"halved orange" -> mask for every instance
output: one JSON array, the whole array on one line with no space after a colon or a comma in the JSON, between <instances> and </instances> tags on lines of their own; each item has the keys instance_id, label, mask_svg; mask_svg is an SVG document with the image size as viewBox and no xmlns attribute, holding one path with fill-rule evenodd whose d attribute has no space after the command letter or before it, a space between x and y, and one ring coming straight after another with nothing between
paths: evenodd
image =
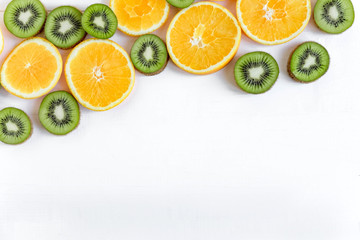
<instances>
[{"instance_id":1,"label":"halved orange","mask_svg":"<svg viewBox=\"0 0 360 240\"><path fill-rule=\"evenodd\" d=\"M127 34L131 36L138 36L152 32L161 27L165 22L168 16L169 12L169 5L166 0L110 0L110 6L116 15L118 19L118 29Z\"/></svg>"},{"instance_id":2,"label":"halved orange","mask_svg":"<svg viewBox=\"0 0 360 240\"><path fill-rule=\"evenodd\" d=\"M237 14L241 27L248 37L261 44L272 45L281 44L289 41L296 37L304 30L308 23L311 15L311 5L310 0L237 0L236 6Z\"/></svg>"},{"instance_id":3,"label":"halved orange","mask_svg":"<svg viewBox=\"0 0 360 240\"><path fill-rule=\"evenodd\" d=\"M65 78L72 93L79 103L90 110L99 111L104 111L113 108L122 102L130 93L134 85L135 75L135 71L130 59L125 50L116 43L110 40L90 39L79 44L72 50L67 59L65 66Z\"/></svg>"},{"instance_id":4,"label":"halved orange","mask_svg":"<svg viewBox=\"0 0 360 240\"><path fill-rule=\"evenodd\" d=\"M237 51L241 40L241 29L236 18L224 7L216 3L210 2L198 2L180 11L173 19L167 31L166 40L169 54L174 63L183 70L196 74L207 74L221 69L233 58Z\"/></svg>"},{"instance_id":5,"label":"halved orange","mask_svg":"<svg viewBox=\"0 0 360 240\"><path fill-rule=\"evenodd\" d=\"M24 41L14 48L12 52L7 57L1 69L1 84L10 93L19 97L27 99L37 98L46 94L55 86L60 78L62 71L62 64L63 64L61 56L57 48L51 43L45 39L39 37L35 37Z\"/></svg>"}]
</instances>

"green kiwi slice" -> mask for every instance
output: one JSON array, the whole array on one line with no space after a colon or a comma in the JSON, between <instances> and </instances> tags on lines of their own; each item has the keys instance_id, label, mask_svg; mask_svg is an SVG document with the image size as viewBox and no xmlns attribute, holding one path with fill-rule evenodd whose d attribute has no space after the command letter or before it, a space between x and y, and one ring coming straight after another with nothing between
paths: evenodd
<instances>
[{"instance_id":1,"label":"green kiwi slice","mask_svg":"<svg viewBox=\"0 0 360 240\"><path fill-rule=\"evenodd\" d=\"M39 33L42 29L45 22L47 13L42 3L38 0L12 0L7 6L4 15L4 22L6 27L11 33L17 37L22 38L26 38L34 36Z\"/></svg>"},{"instance_id":2,"label":"green kiwi slice","mask_svg":"<svg viewBox=\"0 0 360 240\"><path fill-rule=\"evenodd\" d=\"M39 113L39 119L42 125L51 133L57 135L63 135L67 134L73 130L78 126L80 118L80 113L79 106L77 102L73 96L69 93L65 91L57 91L49 94L44 98L40 106Z\"/></svg>"},{"instance_id":3,"label":"green kiwi slice","mask_svg":"<svg viewBox=\"0 0 360 240\"><path fill-rule=\"evenodd\" d=\"M73 7L69 6L63 6L56 8L50 12L46 21L45 26L45 34L46 38L56 46L63 49L68 49L73 47L85 38L86 33L82 26L81 20L82 18L82 13L77 9Z\"/></svg>"},{"instance_id":4,"label":"green kiwi slice","mask_svg":"<svg viewBox=\"0 0 360 240\"><path fill-rule=\"evenodd\" d=\"M355 15L353 5L350 0L318 0L315 6L314 11L314 18L317 25L320 29L328 33L336 34L341 33L351 27L354 21Z\"/></svg>"},{"instance_id":5,"label":"green kiwi slice","mask_svg":"<svg viewBox=\"0 0 360 240\"><path fill-rule=\"evenodd\" d=\"M164 42L157 36L153 34L147 34L138 38L135 42L132 47L130 56L133 63L136 69L146 75L154 75L160 73L164 69L167 64L168 60L168 54L166 46Z\"/></svg>"},{"instance_id":6,"label":"green kiwi slice","mask_svg":"<svg viewBox=\"0 0 360 240\"><path fill-rule=\"evenodd\" d=\"M103 4L93 4L88 7L84 12L82 18L82 25L85 31L89 34L97 38L104 39L108 39L114 35L117 29L118 23L117 18L114 12L107 5Z\"/></svg>"},{"instance_id":7,"label":"green kiwi slice","mask_svg":"<svg viewBox=\"0 0 360 240\"><path fill-rule=\"evenodd\" d=\"M318 43L314 42L305 42L296 48L290 58L288 66L288 71L291 77L295 80L301 82L307 83L312 82L318 79L326 73L329 67L330 61L330 57L327 50L323 46Z\"/></svg>"},{"instance_id":8,"label":"green kiwi slice","mask_svg":"<svg viewBox=\"0 0 360 240\"><path fill-rule=\"evenodd\" d=\"M194 1L195 0L167 0L168 3L175 7L180 8L185 8L190 6Z\"/></svg>"},{"instance_id":9,"label":"green kiwi slice","mask_svg":"<svg viewBox=\"0 0 360 240\"><path fill-rule=\"evenodd\" d=\"M22 143L30 137L32 130L31 122L29 118L26 113L19 109L10 107L4 109L0 111L0 141L4 142L4 143L13 145Z\"/></svg>"},{"instance_id":10,"label":"green kiwi slice","mask_svg":"<svg viewBox=\"0 0 360 240\"><path fill-rule=\"evenodd\" d=\"M269 54L265 52L253 52L246 54L239 58L235 65L234 73L236 82L240 88L249 93L256 94L264 93L270 89L276 81L278 77L279 73L279 67L275 59Z\"/></svg>"}]
</instances>

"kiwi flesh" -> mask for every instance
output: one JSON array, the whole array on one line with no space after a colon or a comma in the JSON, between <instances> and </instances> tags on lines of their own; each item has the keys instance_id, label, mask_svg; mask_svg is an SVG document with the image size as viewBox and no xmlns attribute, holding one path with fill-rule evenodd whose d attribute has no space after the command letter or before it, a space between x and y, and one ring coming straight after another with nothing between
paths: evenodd
<instances>
[{"instance_id":1,"label":"kiwi flesh","mask_svg":"<svg viewBox=\"0 0 360 240\"><path fill-rule=\"evenodd\" d=\"M46 21L45 26L45 34L46 38L56 46L62 49L68 49L73 47L85 38L86 33L82 26L81 20L82 18L82 13L77 9L71 6L64 6L56 8L50 12Z\"/></svg>"},{"instance_id":2,"label":"kiwi flesh","mask_svg":"<svg viewBox=\"0 0 360 240\"><path fill-rule=\"evenodd\" d=\"M305 42L296 48L292 54L289 59L288 68L289 75L295 80L304 83L309 83L314 81L318 79L326 73L329 67L330 63L330 57L328 51L323 46L318 43L314 42Z\"/></svg>"},{"instance_id":3,"label":"kiwi flesh","mask_svg":"<svg viewBox=\"0 0 360 240\"><path fill-rule=\"evenodd\" d=\"M175 7L180 8L185 8L190 6L194 1L195 0L167 0L168 3Z\"/></svg>"},{"instance_id":4,"label":"kiwi flesh","mask_svg":"<svg viewBox=\"0 0 360 240\"><path fill-rule=\"evenodd\" d=\"M17 37L22 38L26 38L34 36L39 33L42 29L44 25L46 18L47 13L42 3L38 0L12 0L7 6L4 15L4 22L6 27L11 33Z\"/></svg>"},{"instance_id":5,"label":"kiwi flesh","mask_svg":"<svg viewBox=\"0 0 360 240\"><path fill-rule=\"evenodd\" d=\"M114 12L107 5L103 4L91 4L84 12L82 18L82 26L86 32L94 37L102 39L107 39L113 36L117 29L118 23L117 18Z\"/></svg>"},{"instance_id":6,"label":"kiwi flesh","mask_svg":"<svg viewBox=\"0 0 360 240\"><path fill-rule=\"evenodd\" d=\"M5 142L3 143L14 145L22 143L28 139L31 135L32 129L31 122L29 118L26 113L19 109L11 107L4 109L0 111L0 141Z\"/></svg>"},{"instance_id":7,"label":"kiwi flesh","mask_svg":"<svg viewBox=\"0 0 360 240\"><path fill-rule=\"evenodd\" d=\"M162 39L157 36L153 34L147 34L138 38L134 43L132 47L130 56L133 63L136 69L142 73L146 75L154 75L160 73L166 67L168 60L168 54L166 46Z\"/></svg>"},{"instance_id":8,"label":"kiwi flesh","mask_svg":"<svg viewBox=\"0 0 360 240\"><path fill-rule=\"evenodd\" d=\"M246 54L239 58L235 65L234 73L236 82L240 88L246 92L254 94L258 94L263 93L267 91L271 88L278 78L279 72L279 67L275 59L269 54L265 52L252 52L247 54Z\"/></svg>"},{"instance_id":9,"label":"kiwi flesh","mask_svg":"<svg viewBox=\"0 0 360 240\"><path fill-rule=\"evenodd\" d=\"M354 21L355 17L354 8L352 2L349 0L318 0L315 6L314 11L314 18L317 25L320 29L328 33L337 34L341 33L351 27Z\"/></svg>"},{"instance_id":10,"label":"kiwi flesh","mask_svg":"<svg viewBox=\"0 0 360 240\"><path fill-rule=\"evenodd\" d=\"M69 93L65 91L57 91L49 94L44 98L40 106L39 113L39 120L46 130L53 134L58 135L65 135L74 130L78 126L80 118L80 113L79 106L77 102L73 96Z\"/></svg>"}]
</instances>

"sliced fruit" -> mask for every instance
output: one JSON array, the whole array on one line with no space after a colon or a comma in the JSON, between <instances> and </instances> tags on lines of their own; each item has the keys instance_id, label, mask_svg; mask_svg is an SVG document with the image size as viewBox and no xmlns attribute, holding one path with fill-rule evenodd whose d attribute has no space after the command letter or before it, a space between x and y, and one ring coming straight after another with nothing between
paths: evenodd
<instances>
[{"instance_id":1,"label":"sliced fruit","mask_svg":"<svg viewBox=\"0 0 360 240\"><path fill-rule=\"evenodd\" d=\"M75 129L78 125L80 117L79 105L73 96L69 93L65 91L57 91L49 94L44 98L40 106L39 113L39 119L44 128L50 132L56 135L64 135L70 132Z\"/></svg>"},{"instance_id":2,"label":"sliced fruit","mask_svg":"<svg viewBox=\"0 0 360 240\"><path fill-rule=\"evenodd\" d=\"M173 19L168 29L166 37L166 41L169 54L174 63L183 70L196 74L207 74L221 69L233 58L239 47L241 36L241 30L235 17L225 8L218 4L210 2L198 2L180 11Z\"/></svg>"},{"instance_id":3,"label":"sliced fruit","mask_svg":"<svg viewBox=\"0 0 360 240\"><path fill-rule=\"evenodd\" d=\"M132 47L131 52L131 59L136 69L142 73L146 75L154 75L160 73L164 69L167 64L168 60L168 55L166 46L164 42L157 36L153 34L148 34L140 37L136 40Z\"/></svg>"},{"instance_id":4,"label":"sliced fruit","mask_svg":"<svg viewBox=\"0 0 360 240\"><path fill-rule=\"evenodd\" d=\"M326 73L329 67L330 61L330 57L327 50L321 45L315 42L305 42L296 48L292 54L289 61L288 67L288 71L291 77L295 80L301 82L307 83L312 82L318 79Z\"/></svg>"},{"instance_id":5,"label":"sliced fruit","mask_svg":"<svg viewBox=\"0 0 360 240\"><path fill-rule=\"evenodd\" d=\"M0 54L1 54L4 48L4 40L3 35L1 29L0 30Z\"/></svg>"},{"instance_id":6,"label":"sliced fruit","mask_svg":"<svg viewBox=\"0 0 360 240\"><path fill-rule=\"evenodd\" d=\"M308 23L311 15L311 5L310 0L237 0L236 6L237 14L241 27L248 37L259 43L269 45L281 44L289 41L296 37L304 30Z\"/></svg>"},{"instance_id":7,"label":"sliced fruit","mask_svg":"<svg viewBox=\"0 0 360 240\"><path fill-rule=\"evenodd\" d=\"M24 41L17 46L7 57L1 69L1 84L6 90L12 94L22 98L29 99L36 98L46 94L57 84L62 72L62 64L63 64L61 56L57 48L47 40L39 37L35 37Z\"/></svg>"},{"instance_id":8,"label":"sliced fruit","mask_svg":"<svg viewBox=\"0 0 360 240\"><path fill-rule=\"evenodd\" d=\"M22 110L15 108L10 107L4 109L0 111L0 141L1 141L7 144L13 144L13 145L22 143L30 137L32 130L31 122L28 116Z\"/></svg>"},{"instance_id":9,"label":"sliced fruit","mask_svg":"<svg viewBox=\"0 0 360 240\"><path fill-rule=\"evenodd\" d=\"M107 39L113 36L116 32L118 23L117 18L113 11L105 4L91 4L84 12L82 18L82 25L85 31L89 34L97 38L103 39Z\"/></svg>"},{"instance_id":10,"label":"sliced fruit","mask_svg":"<svg viewBox=\"0 0 360 240\"><path fill-rule=\"evenodd\" d=\"M77 9L71 6L61 6L51 11L46 21L45 26L45 34L46 38L56 46L63 49L68 49L73 47L85 38L86 33L82 26L81 20L82 18L82 13Z\"/></svg>"},{"instance_id":11,"label":"sliced fruit","mask_svg":"<svg viewBox=\"0 0 360 240\"><path fill-rule=\"evenodd\" d=\"M238 59L235 65L234 73L236 82L240 88L246 92L256 94L263 93L269 90L274 84L278 78L279 72L279 67L276 61L270 54L263 52L253 52L244 55Z\"/></svg>"},{"instance_id":12,"label":"sliced fruit","mask_svg":"<svg viewBox=\"0 0 360 240\"><path fill-rule=\"evenodd\" d=\"M110 0L110 6L116 15L118 20L118 29L127 34L131 36L138 36L152 32L156 30L162 26L165 22L168 16L169 12L169 4L164 0Z\"/></svg>"},{"instance_id":13,"label":"sliced fruit","mask_svg":"<svg viewBox=\"0 0 360 240\"><path fill-rule=\"evenodd\" d=\"M350 0L317 0L314 10L314 18L317 25L320 29L328 33L336 34L341 33L351 27L353 23L355 18L355 14L353 5Z\"/></svg>"},{"instance_id":14,"label":"sliced fruit","mask_svg":"<svg viewBox=\"0 0 360 240\"><path fill-rule=\"evenodd\" d=\"M4 15L4 21L5 25L10 32L14 35L20 38L26 38L34 36L41 31L44 25L47 13L42 3L38 0L12 0L7 6Z\"/></svg>"},{"instance_id":15,"label":"sliced fruit","mask_svg":"<svg viewBox=\"0 0 360 240\"><path fill-rule=\"evenodd\" d=\"M175 7L180 8L185 8L190 6L194 1L195 0L167 0L168 3Z\"/></svg>"},{"instance_id":16,"label":"sliced fruit","mask_svg":"<svg viewBox=\"0 0 360 240\"><path fill-rule=\"evenodd\" d=\"M76 46L69 55L65 67L65 74L66 80L71 91L80 104L89 109L97 111L102 111L110 109L121 103L130 93L134 84L135 71L130 59L126 51L113 41L96 39L89 39Z\"/></svg>"}]
</instances>

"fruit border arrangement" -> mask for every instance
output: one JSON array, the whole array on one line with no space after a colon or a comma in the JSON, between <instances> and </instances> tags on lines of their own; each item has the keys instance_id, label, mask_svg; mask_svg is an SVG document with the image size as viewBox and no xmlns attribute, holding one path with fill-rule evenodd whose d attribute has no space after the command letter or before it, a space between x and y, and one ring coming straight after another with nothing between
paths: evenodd
<instances>
[{"instance_id":1,"label":"fruit border arrangement","mask_svg":"<svg viewBox=\"0 0 360 240\"><path fill-rule=\"evenodd\" d=\"M272 45L285 43L297 37L307 25L311 16L311 0L235 0L237 14L236 18L227 8L212 1L176 0L110 0L109 6L102 4L92 4L83 13L71 6L61 6L53 10L48 14L40 0L11 0L4 13L4 22L7 30L17 37L26 39L15 47L5 60L1 68L0 75L1 85L12 94L25 99L37 98L46 95L41 104L38 114L39 120L45 129L55 135L64 135L74 130L79 123L80 114L79 103L90 110L105 111L118 105L129 95L133 87L135 78L135 69L147 76L160 73L166 66L169 58L182 70L195 74L207 74L220 70L233 59L239 47L242 31L250 38L261 44ZM279 67L276 60L266 52L259 51L245 54L237 60L234 70L235 81L242 90L251 94L265 93L273 86L279 75ZM288 70L290 77L299 82L308 83L315 81L325 74L330 64L330 56L325 47L318 43L310 41L302 44L295 49L289 57ZM332 34L339 34L350 28L354 21L355 15L353 6L350 0L318 0L314 9L314 19L319 29ZM9 144L20 144L30 137L32 131L31 120L21 109L9 107L0 111L0 141ZM108 39L114 35L117 29L128 35L138 37L134 43L129 54L118 44ZM167 30L166 41L151 33L162 26L167 20L170 7L181 8L171 21ZM63 71L70 91L57 91L49 93L57 83ZM58 49L72 49L64 65ZM0 50L3 50L3 38L0 30ZM45 38L35 36L44 30ZM83 41L88 33L94 38Z\"/></svg>"}]
</instances>

